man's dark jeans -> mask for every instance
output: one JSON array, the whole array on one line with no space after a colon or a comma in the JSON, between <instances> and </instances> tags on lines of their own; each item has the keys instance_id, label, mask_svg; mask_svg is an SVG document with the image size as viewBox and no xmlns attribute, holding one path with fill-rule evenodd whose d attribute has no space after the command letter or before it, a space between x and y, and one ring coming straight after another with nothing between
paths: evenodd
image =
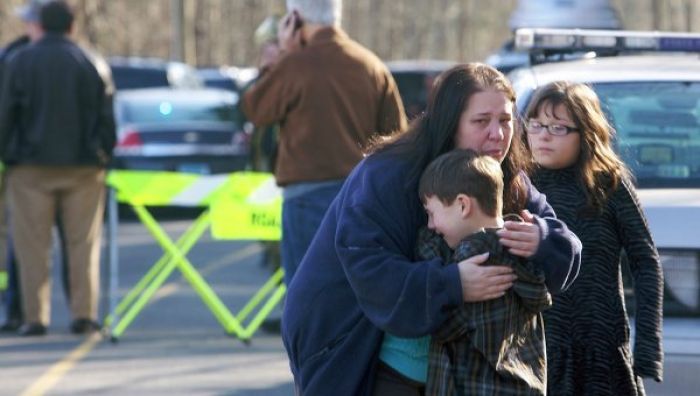
<instances>
[{"instance_id":1,"label":"man's dark jeans","mask_svg":"<svg viewBox=\"0 0 700 396\"><path fill-rule=\"evenodd\" d=\"M307 183L286 188L282 214L282 223L283 229L281 245L282 266L285 272L285 284L289 285L325 214L328 208L342 186L342 180L333 182L313 183ZM292 189L296 191L288 198L287 193Z\"/></svg>"}]
</instances>

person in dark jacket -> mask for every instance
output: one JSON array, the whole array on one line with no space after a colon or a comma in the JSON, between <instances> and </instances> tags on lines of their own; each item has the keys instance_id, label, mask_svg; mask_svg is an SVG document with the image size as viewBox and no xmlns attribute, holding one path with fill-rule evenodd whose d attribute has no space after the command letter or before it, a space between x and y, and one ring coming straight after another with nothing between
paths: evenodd
<instances>
[{"instance_id":1,"label":"person in dark jacket","mask_svg":"<svg viewBox=\"0 0 700 396\"><path fill-rule=\"evenodd\" d=\"M21 295L16 260L8 230L9 224L9 206L7 202L5 173L3 171L0 180L0 268L6 267L8 281L4 301L6 308L6 321L0 328L0 332L16 332L24 321L21 305ZM40 39L44 33L39 20L39 10L46 0L30 0L28 3L16 9L16 14L25 24L26 33L9 43L0 53L0 93L4 68L11 58L15 54L22 48ZM65 297L68 302L70 297L65 240L59 216L56 220L57 234L61 248L61 278Z\"/></svg>"},{"instance_id":2,"label":"person in dark jacket","mask_svg":"<svg viewBox=\"0 0 700 396\"><path fill-rule=\"evenodd\" d=\"M539 88L526 112L528 145L539 167L533 177L533 182L545 194L558 214L583 241L581 272L576 283L567 291L554 297L553 307L544 313L548 363L548 388L551 395L644 395L642 377L661 381L663 372L662 324L663 278L659 257L627 169L612 148L612 129L605 117L596 94L590 87L579 83L555 82ZM624 303L621 270L621 253L625 251L633 278L637 305L634 356L631 351L629 323Z\"/></svg>"},{"instance_id":3,"label":"person in dark jacket","mask_svg":"<svg viewBox=\"0 0 700 396\"><path fill-rule=\"evenodd\" d=\"M11 230L19 267L25 323L19 330L20 335L45 335L50 319L49 269L50 265L51 229L58 212L62 218L66 240L71 292L72 332L79 335L99 329L97 321L100 240L104 203L106 166L110 158L116 138L111 96L112 86L107 70L95 66L94 59L68 38L74 18L71 8L64 1L52 0L41 7L40 19L44 34L41 39L18 52L7 65L0 95L0 157L8 168L7 181L11 212L13 217Z\"/></svg>"},{"instance_id":4,"label":"person in dark jacket","mask_svg":"<svg viewBox=\"0 0 700 396\"><path fill-rule=\"evenodd\" d=\"M6 320L0 328L0 332L16 332L23 322L23 316L21 306L20 290L16 262L11 246L10 235L8 231L9 221L7 200L6 173L3 171L0 177L0 271L5 271L7 278L7 288L3 294L3 302L6 309ZM30 34L25 34L10 42L0 53L0 92L1 92L3 72L7 63L16 52L27 45L31 42ZM28 30L30 25L28 22Z\"/></svg>"},{"instance_id":5,"label":"person in dark jacket","mask_svg":"<svg viewBox=\"0 0 700 396\"><path fill-rule=\"evenodd\" d=\"M556 293L567 288L575 277L580 261L581 243L555 215L544 196L534 189L521 169L525 163L523 145L514 128L515 94L506 77L490 66L472 63L455 67L441 74L425 114L416 120L408 131L380 144L353 170L326 214L320 228L289 287L282 320L283 338L298 391L304 395L369 395L373 390L380 346L385 331L400 337L418 337L430 334L449 318L451 310L465 302L483 301L502 296L515 279L508 266L478 266L488 258L483 254L447 267L440 259L417 261L414 253L418 230L428 222L418 194L418 181L425 167L436 157L455 148L471 149L499 160L504 174L504 207L507 212L519 213L526 209L534 215L528 222L505 222L500 241L513 254L527 258L544 271L548 291Z\"/></svg>"}]
</instances>

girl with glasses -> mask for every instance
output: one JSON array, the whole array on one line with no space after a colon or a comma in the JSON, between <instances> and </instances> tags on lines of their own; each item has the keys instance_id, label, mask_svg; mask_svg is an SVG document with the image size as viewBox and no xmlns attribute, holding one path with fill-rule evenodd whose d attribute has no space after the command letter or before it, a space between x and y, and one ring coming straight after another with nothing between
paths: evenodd
<instances>
[{"instance_id":1,"label":"girl with glasses","mask_svg":"<svg viewBox=\"0 0 700 396\"><path fill-rule=\"evenodd\" d=\"M644 395L642 377L662 381L661 325L663 281L659 258L627 169L612 148L611 140L614 132L603 114L597 94L585 84L554 82L543 87L536 93L526 112L526 140L533 158L540 167L535 170L532 180L537 189L544 193L560 219L565 222L583 243L582 261L578 278L568 290L553 297L553 307L544 313L545 323L549 394L566 395ZM629 323L624 303L621 270L622 250L626 255L634 281L636 304L636 331L634 357L631 352Z\"/></svg>"}]
</instances>

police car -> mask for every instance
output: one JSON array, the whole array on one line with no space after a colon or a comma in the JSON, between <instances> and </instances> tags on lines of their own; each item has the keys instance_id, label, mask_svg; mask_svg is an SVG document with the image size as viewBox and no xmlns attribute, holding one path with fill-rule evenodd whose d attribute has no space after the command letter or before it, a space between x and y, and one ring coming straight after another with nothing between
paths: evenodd
<instances>
[{"instance_id":1,"label":"police car","mask_svg":"<svg viewBox=\"0 0 700 396\"><path fill-rule=\"evenodd\" d=\"M564 29L517 29L514 40L516 49L529 55L530 65L513 71L508 75L517 93L519 110L524 111L535 89L552 81L567 80L589 84L597 93L604 109L617 134L615 144L617 152L635 175L638 194L649 223L652 235L660 254L665 280L664 313L664 349L666 356L664 384L645 383L650 394L696 394L700 383L700 308L700 34ZM633 298L628 277L625 281L627 298Z\"/></svg>"}]
</instances>

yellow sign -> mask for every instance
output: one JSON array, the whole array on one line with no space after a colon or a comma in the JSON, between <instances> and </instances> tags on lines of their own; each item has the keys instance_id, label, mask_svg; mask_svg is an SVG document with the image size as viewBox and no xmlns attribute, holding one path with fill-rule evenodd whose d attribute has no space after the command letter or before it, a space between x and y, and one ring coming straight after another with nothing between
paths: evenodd
<instances>
[{"instance_id":1,"label":"yellow sign","mask_svg":"<svg viewBox=\"0 0 700 396\"><path fill-rule=\"evenodd\" d=\"M173 199L191 186L203 176L199 175L157 171L114 170L109 172L107 181L109 185L117 190L117 197L120 202L143 205L165 206L173 204Z\"/></svg>"},{"instance_id":2,"label":"yellow sign","mask_svg":"<svg viewBox=\"0 0 700 396\"><path fill-rule=\"evenodd\" d=\"M240 172L233 175L226 185L211 203L212 234L215 239L281 240L282 199L281 190L275 184L274 176L268 173L248 172Z\"/></svg>"}]
</instances>

